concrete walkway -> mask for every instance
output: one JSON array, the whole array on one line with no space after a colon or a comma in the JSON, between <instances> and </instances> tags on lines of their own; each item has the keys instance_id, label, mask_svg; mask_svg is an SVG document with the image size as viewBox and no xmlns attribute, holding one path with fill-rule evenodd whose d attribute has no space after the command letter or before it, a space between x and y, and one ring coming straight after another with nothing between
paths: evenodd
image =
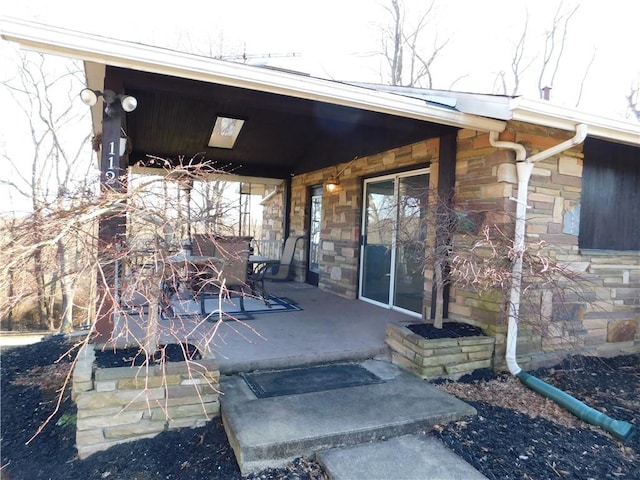
<instances>
[{"instance_id":1,"label":"concrete walkway","mask_svg":"<svg viewBox=\"0 0 640 480\"><path fill-rule=\"evenodd\" d=\"M477 413L471 406L385 361L369 360L359 364L382 379L383 383L258 399L240 376L227 376L222 379L221 415L230 442L243 475L271 467L281 467L294 458L302 456L312 457L317 454L319 460L335 479L390 478L432 479L437 478L484 478L472 468L449 451L436 439L423 435L437 424L447 423ZM451 477L442 477L443 470L456 475ZM391 475L381 475L386 469ZM415 456L416 461L406 462Z\"/></svg>"},{"instance_id":2,"label":"concrete walkway","mask_svg":"<svg viewBox=\"0 0 640 480\"><path fill-rule=\"evenodd\" d=\"M384 340L388 323L405 324L417 323L420 319L361 301L341 298L308 285L291 282L268 284L269 292L299 305L303 310L256 314L250 320L216 322L179 319L161 322L160 338L171 343L176 335L216 358L221 374L221 415L230 441L243 474L274 466L281 466L295 457L316 455L334 479L396 479L483 478L479 473L448 450L434 438L427 435L434 425L448 422L476 413L470 406L391 364L389 350ZM257 399L238 373L260 370L275 370L337 362L359 363L384 379L384 383L310 393ZM119 341L124 341L131 330L129 326Z\"/></svg>"},{"instance_id":3,"label":"concrete walkway","mask_svg":"<svg viewBox=\"0 0 640 480\"><path fill-rule=\"evenodd\" d=\"M335 480L389 479L406 480L479 480L487 478L466 462L458 457L433 436L426 434L404 436L349 448L339 448L318 452L315 457L324 467L328 475Z\"/></svg>"},{"instance_id":4,"label":"concrete walkway","mask_svg":"<svg viewBox=\"0 0 640 480\"><path fill-rule=\"evenodd\" d=\"M472 407L389 363L390 353L384 341L387 323L407 324L419 322L419 319L357 300L344 299L305 284L268 284L270 293L288 298L302 307L302 311L258 315L245 322L223 322L209 345L219 361L221 375L221 413L227 434L243 474L270 466L281 466L288 460L303 455L314 455L334 480L387 479L419 480L424 479L483 479L482 475L429 434L433 425L476 414ZM358 362L384 379L385 383L296 395L257 399L243 379L235 374L241 372L282 369L333 362Z\"/></svg>"}]
</instances>

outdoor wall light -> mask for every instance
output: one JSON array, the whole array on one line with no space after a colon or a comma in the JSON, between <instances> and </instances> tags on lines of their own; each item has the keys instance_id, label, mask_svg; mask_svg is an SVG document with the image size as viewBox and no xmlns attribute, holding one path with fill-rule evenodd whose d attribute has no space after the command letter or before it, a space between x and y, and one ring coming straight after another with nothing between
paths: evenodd
<instances>
[{"instance_id":1,"label":"outdoor wall light","mask_svg":"<svg viewBox=\"0 0 640 480\"><path fill-rule=\"evenodd\" d=\"M340 183L338 177L335 175L331 175L327 180L325 183L325 188L329 193L333 193L336 190Z\"/></svg>"},{"instance_id":2,"label":"outdoor wall light","mask_svg":"<svg viewBox=\"0 0 640 480\"><path fill-rule=\"evenodd\" d=\"M344 168L334 175L329 176L329 178L325 181L324 185L327 192L332 193L337 189L340 184L339 178L346 170L349 167L359 158L356 155Z\"/></svg>"},{"instance_id":3,"label":"outdoor wall light","mask_svg":"<svg viewBox=\"0 0 640 480\"><path fill-rule=\"evenodd\" d=\"M118 112L118 100L122 110L128 113L134 111L137 106L137 101L135 97L129 95L117 94L111 90L106 90L103 92L86 88L80 92L80 97L83 103L91 107L96 105L99 97L102 96L106 105L105 108L105 113L110 117L115 117Z\"/></svg>"}]
</instances>

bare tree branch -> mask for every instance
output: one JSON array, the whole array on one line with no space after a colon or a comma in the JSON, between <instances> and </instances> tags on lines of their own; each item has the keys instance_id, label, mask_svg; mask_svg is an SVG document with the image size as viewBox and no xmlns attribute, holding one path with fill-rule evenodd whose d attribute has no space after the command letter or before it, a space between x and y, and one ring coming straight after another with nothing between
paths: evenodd
<instances>
[{"instance_id":1,"label":"bare tree branch","mask_svg":"<svg viewBox=\"0 0 640 480\"><path fill-rule=\"evenodd\" d=\"M449 43L449 39L439 42L437 33L435 34L432 49L426 49L422 48L421 35L426 31L434 16L435 0L431 1L424 12L416 16L417 22L412 27L407 20L403 0L390 0L390 6L382 6L388 13L391 21L389 25L381 29L382 47L382 55L385 59L390 69L389 76L389 84L394 85L433 87L433 64L444 48Z\"/></svg>"},{"instance_id":2,"label":"bare tree branch","mask_svg":"<svg viewBox=\"0 0 640 480\"><path fill-rule=\"evenodd\" d=\"M516 95L519 91L521 76L532 63L527 64L525 67L521 67L521 63L523 58L525 42L528 34L529 14L527 10L525 18L525 21L522 33L514 49L511 65L511 70L513 77L514 85L510 95ZM505 94L507 93L505 87ZM504 83L504 76L503 81Z\"/></svg>"},{"instance_id":3,"label":"bare tree branch","mask_svg":"<svg viewBox=\"0 0 640 480\"><path fill-rule=\"evenodd\" d=\"M592 65L593 65L598 50L594 48L592 52L591 58L585 70L581 80L580 85L579 92L576 100L575 107L578 107L581 101L584 89L585 84Z\"/></svg>"},{"instance_id":4,"label":"bare tree branch","mask_svg":"<svg viewBox=\"0 0 640 480\"><path fill-rule=\"evenodd\" d=\"M635 80L631 84L629 89L629 93L626 97L629 112L636 120L640 121L640 72Z\"/></svg>"},{"instance_id":5,"label":"bare tree branch","mask_svg":"<svg viewBox=\"0 0 640 480\"><path fill-rule=\"evenodd\" d=\"M550 29L545 34L545 45L542 60L542 65L538 79L538 89L540 98L543 98L543 88L548 86L552 87L560 65L562 60L568 32L568 28L569 22L580 6L576 5L569 13L562 13L564 6L564 2L561 2L557 9ZM553 62L553 70L548 81L544 85L545 75L552 62ZM559 44L556 38L557 35L562 35ZM552 61L557 48L559 50L555 56L555 61Z\"/></svg>"}]
</instances>

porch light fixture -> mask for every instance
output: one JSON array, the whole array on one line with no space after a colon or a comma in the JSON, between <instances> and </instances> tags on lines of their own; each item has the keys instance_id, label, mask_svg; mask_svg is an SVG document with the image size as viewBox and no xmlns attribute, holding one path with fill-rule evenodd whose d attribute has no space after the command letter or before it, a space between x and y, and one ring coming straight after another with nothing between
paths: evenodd
<instances>
[{"instance_id":1,"label":"porch light fixture","mask_svg":"<svg viewBox=\"0 0 640 480\"><path fill-rule=\"evenodd\" d=\"M324 185L327 192L332 193L337 189L340 183L339 178L346 170L348 168L359 158L356 155L344 168L334 175L330 175L328 179L325 181Z\"/></svg>"},{"instance_id":2,"label":"porch light fixture","mask_svg":"<svg viewBox=\"0 0 640 480\"><path fill-rule=\"evenodd\" d=\"M230 117L218 116L216 119L209 141L208 146L218 148L233 149L245 121L240 119Z\"/></svg>"},{"instance_id":3,"label":"porch light fixture","mask_svg":"<svg viewBox=\"0 0 640 480\"><path fill-rule=\"evenodd\" d=\"M83 103L91 107L96 105L99 97L102 96L105 103L105 113L112 118L118 115L118 108L122 108L123 111L128 113L134 111L137 106L137 99L131 95L117 94L111 90L106 90L103 92L86 88L80 92L80 97Z\"/></svg>"},{"instance_id":4,"label":"porch light fixture","mask_svg":"<svg viewBox=\"0 0 640 480\"><path fill-rule=\"evenodd\" d=\"M325 187L328 192L332 193L336 190L340 183L338 177L335 175L331 175L327 180L325 183Z\"/></svg>"}]
</instances>

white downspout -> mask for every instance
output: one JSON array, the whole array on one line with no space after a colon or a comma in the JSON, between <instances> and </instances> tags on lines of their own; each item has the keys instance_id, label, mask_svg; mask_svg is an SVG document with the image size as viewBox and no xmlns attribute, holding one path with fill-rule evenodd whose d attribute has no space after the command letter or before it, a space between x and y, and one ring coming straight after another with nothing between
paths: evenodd
<instances>
[{"instance_id":1,"label":"white downspout","mask_svg":"<svg viewBox=\"0 0 640 480\"><path fill-rule=\"evenodd\" d=\"M498 133L491 131L489 137L490 143L493 147L510 149L516 151L516 168L518 180L518 193L517 198L514 241L514 249L516 256L512 268L512 281L509 302L508 324L505 359L510 373L516 375L522 371L516 360L516 351L521 293L522 273L522 259L525 248L525 233L529 183L535 163L560 153L584 141L587 134L587 125L579 124L576 128L576 135L570 139L526 159L526 149L520 144L513 142L498 141Z\"/></svg>"}]
</instances>

